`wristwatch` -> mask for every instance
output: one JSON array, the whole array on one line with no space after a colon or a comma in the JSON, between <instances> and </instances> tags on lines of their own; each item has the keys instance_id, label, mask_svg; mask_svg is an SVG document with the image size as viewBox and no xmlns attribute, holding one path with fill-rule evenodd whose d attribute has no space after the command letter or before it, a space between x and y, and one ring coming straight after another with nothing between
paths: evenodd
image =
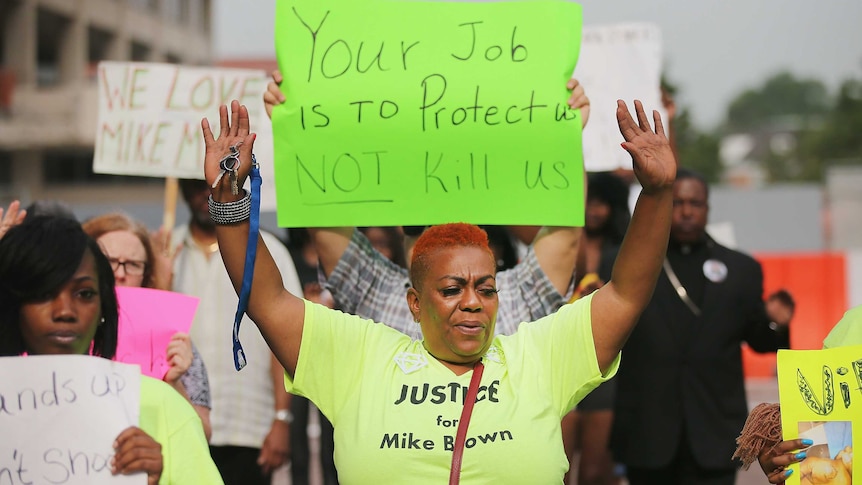
<instances>
[{"instance_id":1,"label":"wristwatch","mask_svg":"<svg viewBox=\"0 0 862 485\"><path fill-rule=\"evenodd\" d=\"M278 409L275 414L275 420L284 422L289 424L294 421L294 417L290 410L286 409Z\"/></svg>"}]
</instances>

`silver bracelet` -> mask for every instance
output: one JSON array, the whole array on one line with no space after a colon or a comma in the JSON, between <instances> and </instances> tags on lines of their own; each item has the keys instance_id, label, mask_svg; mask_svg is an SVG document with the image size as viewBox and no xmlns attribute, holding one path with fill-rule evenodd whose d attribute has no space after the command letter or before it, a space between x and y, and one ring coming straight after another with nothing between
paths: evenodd
<instances>
[{"instance_id":1,"label":"silver bracelet","mask_svg":"<svg viewBox=\"0 0 862 485\"><path fill-rule=\"evenodd\" d=\"M218 225L230 225L240 223L249 220L251 211L251 195L247 190L243 189L245 196L239 200L225 203L214 201L211 194L208 198L208 206L210 215L213 222Z\"/></svg>"}]
</instances>

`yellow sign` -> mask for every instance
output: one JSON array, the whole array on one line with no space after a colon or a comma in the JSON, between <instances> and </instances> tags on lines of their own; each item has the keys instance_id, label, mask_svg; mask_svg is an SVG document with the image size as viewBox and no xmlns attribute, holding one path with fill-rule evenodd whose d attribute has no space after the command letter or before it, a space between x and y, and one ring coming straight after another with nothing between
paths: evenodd
<instances>
[{"instance_id":1,"label":"yellow sign","mask_svg":"<svg viewBox=\"0 0 862 485\"><path fill-rule=\"evenodd\" d=\"M783 434L785 439L808 438L815 443L806 450L807 458L797 465L793 465L794 472L787 480L787 484L817 485L821 484L848 485L852 483L853 468L862 472L862 459L853 459L853 443L862 440L862 345L822 350L778 350L778 375Z\"/></svg>"}]
</instances>

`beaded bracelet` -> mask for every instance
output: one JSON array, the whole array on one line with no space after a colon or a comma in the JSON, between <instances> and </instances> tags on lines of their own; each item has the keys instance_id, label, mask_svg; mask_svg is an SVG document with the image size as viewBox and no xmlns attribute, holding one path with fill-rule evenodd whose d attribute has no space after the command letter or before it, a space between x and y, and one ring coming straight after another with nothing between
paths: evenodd
<instances>
[{"instance_id":1,"label":"beaded bracelet","mask_svg":"<svg viewBox=\"0 0 862 485\"><path fill-rule=\"evenodd\" d=\"M240 200L225 203L214 201L211 195L209 196L208 205L210 215L213 222L218 225L230 225L240 223L249 220L251 211L251 195L247 190L243 189L245 194Z\"/></svg>"}]
</instances>

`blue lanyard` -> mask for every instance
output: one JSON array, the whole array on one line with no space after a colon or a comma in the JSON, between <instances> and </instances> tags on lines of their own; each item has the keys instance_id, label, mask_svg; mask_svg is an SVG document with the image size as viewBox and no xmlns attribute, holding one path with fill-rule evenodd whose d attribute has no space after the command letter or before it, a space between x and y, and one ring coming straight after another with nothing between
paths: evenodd
<instances>
[{"instance_id":1,"label":"blue lanyard","mask_svg":"<svg viewBox=\"0 0 862 485\"><path fill-rule=\"evenodd\" d=\"M251 184L251 200L250 223L243 277L233 328L233 354L236 371L238 371L245 367L247 360L241 345L239 338L240 325L248 306L248 301L253 278L256 257L259 227L260 189L262 180L260 175L259 168L256 158L252 154L252 167L250 172Z\"/></svg>"}]
</instances>

